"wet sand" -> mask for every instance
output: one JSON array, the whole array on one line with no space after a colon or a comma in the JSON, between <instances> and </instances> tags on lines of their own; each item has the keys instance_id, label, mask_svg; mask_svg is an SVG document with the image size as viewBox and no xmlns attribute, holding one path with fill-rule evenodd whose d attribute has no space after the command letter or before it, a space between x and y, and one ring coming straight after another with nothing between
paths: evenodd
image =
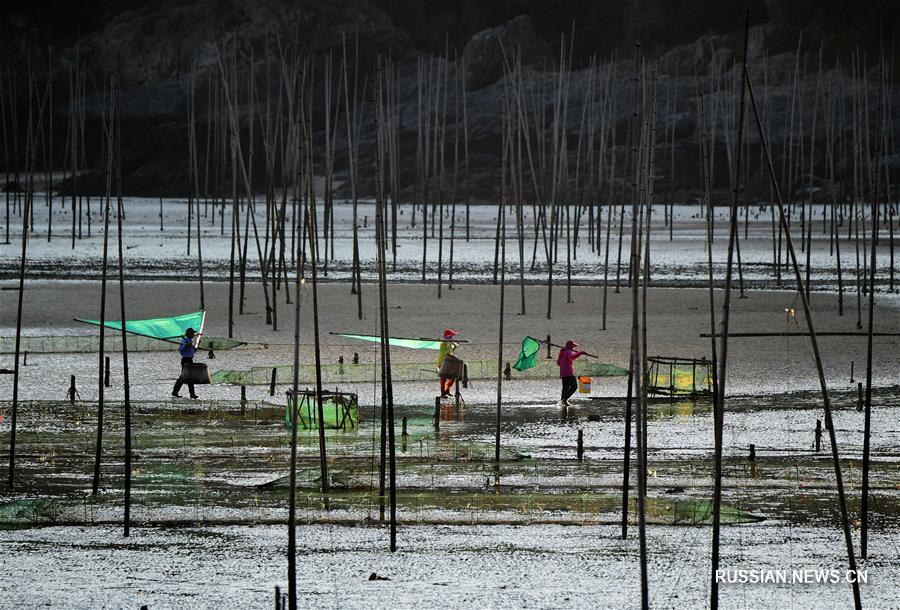
<instances>
[{"instance_id":1,"label":"wet sand","mask_svg":"<svg viewBox=\"0 0 900 610\"><path fill-rule=\"evenodd\" d=\"M514 361L526 334L542 339L549 334L555 344L573 338L602 361L627 368L631 328L631 296L624 287L619 294L609 289L607 330L601 330L602 288L572 287L572 302L567 304L565 286L554 286L552 319L546 319L547 293L546 287L525 286L526 315L520 315L521 295L518 285L506 288L503 360ZM436 284L400 284L389 286L390 331L393 336L437 337L446 326L456 329L464 341L458 355L472 361L498 358L499 285L462 285L436 299ZM728 392L734 394L774 393L819 388L808 337L789 337L734 337L729 344ZM710 340L699 335L709 332L709 292L701 289L650 288L647 301L648 354L695 358L710 357ZM291 363L294 306L278 302L278 332L266 325L261 283L246 284L245 315L238 315L236 285L234 338L247 342L250 347L219 353L209 368L241 369ZM73 322L74 317L98 318L99 283L80 281L35 281L27 284L23 325L25 335L48 336L76 334L97 335L97 328ZM323 363L335 363L341 355L348 363L356 351L364 363L374 358L374 345L328 334L334 331L376 335L378 320L375 285L363 285L363 320L358 320L356 300L347 283L322 283L319 287L319 326ZM806 327L797 293L784 291L748 291L742 300L735 290L731 307L731 332L804 332ZM194 311L200 306L197 282L130 282L126 287L128 318L145 318ZM852 360L855 380L865 379L866 336L820 336L819 341L829 387L849 387ZM837 294L812 293L815 330L857 332L855 311L846 295L844 317L837 316ZM876 386L894 386L900 366L900 337L875 337L873 371ZM206 283L207 337L228 336L228 282ZM900 298L880 294L876 302L876 331L900 331ZM313 362L312 286L302 287L301 326L302 362ZM139 386L156 380L177 355L153 352L134 355L154 364L143 378L141 367L132 367L133 381ZM16 291L0 290L0 335L14 336ZM89 354L33 355L28 364L62 358L66 367L96 368L95 356ZM434 352L394 348L391 357L397 362L421 362L425 368L433 365ZM108 298L108 319L118 319L118 289L112 285ZM44 378L67 386L69 370L43 371ZM604 393L624 394L624 378L606 383ZM9 396L11 376L0 376L0 391ZM0 366L12 366L12 354L0 354ZM720 321L722 291L716 291L716 317ZM29 398L29 383L24 383L20 397ZM784 312L793 306L796 319Z\"/></svg>"}]
</instances>

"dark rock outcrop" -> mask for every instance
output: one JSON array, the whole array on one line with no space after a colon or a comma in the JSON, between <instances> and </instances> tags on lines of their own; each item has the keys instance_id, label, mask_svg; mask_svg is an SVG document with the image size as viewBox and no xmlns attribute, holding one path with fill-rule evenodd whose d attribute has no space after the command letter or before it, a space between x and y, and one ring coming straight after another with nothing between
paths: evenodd
<instances>
[{"instance_id":1,"label":"dark rock outcrop","mask_svg":"<svg viewBox=\"0 0 900 610\"><path fill-rule=\"evenodd\" d=\"M503 25L484 30L474 35L466 45L463 54L466 66L466 86L470 89L478 89L496 82L503 74L505 60L512 64L518 56L522 64L539 66L545 63L551 64L553 59L547 44L537 37L532 27L531 19L526 15L520 15Z\"/></svg>"}]
</instances>

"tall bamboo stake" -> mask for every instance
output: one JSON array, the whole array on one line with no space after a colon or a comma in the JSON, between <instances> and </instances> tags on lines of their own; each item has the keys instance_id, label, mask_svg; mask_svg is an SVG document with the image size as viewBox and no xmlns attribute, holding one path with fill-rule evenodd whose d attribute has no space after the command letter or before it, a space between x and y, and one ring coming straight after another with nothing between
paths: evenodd
<instances>
[{"instance_id":1,"label":"tall bamboo stake","mask_svg":"<svg viewBox=\"0 0 900 610\"><path fill-rule=\"evenodd\" d=\"M15 459L20 365L21 347L21 337L25 281L28 234L28 221L33 203L33 180L29 180L30 188L26 195L24 203L22 237L18 287L15 348L10 429L10 443L8 477L8 488L11 493L14 489L15 475ZM26 135L26 154L31 160L30 164L33 169L35 155L34 151L35 145L33 141L32 117L29 112L28 124ZM38 116L38 122L43 114L42 109ZM15 123L12 124L15 132Z\"/></svg>"},{"instance_id":2,"label":"tall bamboo stake","mask_svg":"<svg viewBox=\"0 0 900 610\"><path fill-rule=\"evenodd\" d=\"M788 250L810 335L810 340L822 393L826 422L826 428L829 434L841 513L842 526L847 549L849 568L856 575L856 562L852 541L838 448L833 422L831 404L823 367L808 301L805 292L800 289L802 285L799 267L787 223L783 202L765 136L760 120L749 72L745 70L746 83L758 129L761 143L764 149L769 172L779 209L780 222L785 233ZM861 610L862 607L858 579L853 579L852 584L855 608Z\"/></svg>"},{"instance_id":3,"label":"tall bamboo stake","mask_svg":"<svg viewBox=\"0 0 900 610\"><path fill-rule=\"evenodd\" d=\"M505 272L506 262L505 253L506 229L505 216L504 193L507 165L507 141L504 135L507 106L506 94L501 94L501 163L500 194L497 212L502 225L501 237L500 296L498 343L497 376L496 411L495 424L495 475L499 480L500 454L500 437L502 402L503 354L505 291Z\"/></svg>"},{"instance_id":4,"label":"tall bamboo stake","mask_svg":"<svg viewBox=\"0 0 900 610\"><path fill-rule=\"evenodd\" d=\"M299 396L299 368L300 364L299 351L301 300L300 295L302 270L298 263L295 272L295 301L294 316L292 400L290 469L288 535L288 594L289 610L297 610L296 549L296 473L297 441L297 427ZM297 157L302 156L301 151L304 144L297 129Z\"/></svg>"},{"instance_id":5,"label":"tall bamboo stake","mask_svg":"<svg viewBox=\"0 0 900 610\"><path fill-rule=\"evenodd\" d=\"M119 104L119 97L115 94L114 103L114 112L110 120L111 127L114 131L117 203L117 230L120 319L124 330L127 319L125 304L124 258L123 237L124 202L122 191L121 145L121 124ZM132 431L128 350L127 332L121 332L124 400L124 459L125 463L124 484L124 537L130 536L131 516L132 451ZM198 224L199 222L199 201L198 203ZM112 79L116 79L115 73Z\"/></svg>"},{"instance_id":6,"label":"tall bamboo stake","mask_svg":"<svg viewBox=\"0 0 900 610\"><path fill-rule=\"evenodd\" d=\"M632 199L631 238L631 257L630 268L635 272L635 277L631 284L632 304L631 358L637 373L632 375L634 384L634 394L640 398L643 394L643 360L646 356L640 352L641 344L639 333L639 287L636 276L640 266L641 253L638 241L639 229L639 210L640 204L636 190ZM636 429L638 464L638 477L637 492L641 596L641 608L645 610L649 607L645 506L645 494L646 468L642 429L643 425L642 405L638 406L636 413ZM634 110L632 117L632 130L637 130L638 112L638 92L640 57L640 43L635 40L634 47L633 102ZM635 190L638 184L639 164L635 163L635 181L633 185ZM637 137L633 143L637 148Z\"/></svg>"},{"instance_id":7,"label":"tall bamboo stake","mask_svg":"<svg viewBox=\"0 0 900 610\"><path fill-rule=\"evenodd\" d=\"M615 120L616 96L611 95L610 110L610 118L608 122L608 126L610 133L608 138L610 159L608 177L608 193L605 248L603 270L602 324L601 329L606 331L609 278L609 260L612 222L612 215L614 207L614 189L616 181L616 162L617 158L615 142ZM611 66L611 73L615 70L615 66Z\"/></svg>"},{"instance_id":8,"label":"tall bamboo stake","mask_svg":"<svg viewBox=\"0 0 900 610\"><path fill-rule=\"evenodd\" d=\"M376 237L376 252L379 281L379 304L382 357L382 369L383 391L382 436L387 442L387 457L389 469L390 517L390 551L395 552L397 548L396 487L396 461L393 400L391 375L388 307L386 273L386 247L387 237L384 208L383 179L384 166L382 153L383 147L381 124L381 56L372 70L373 88L373 118L375 134ZM382 456L384 456L384 440L382 446ZM384 458L381 466L384 468Z\"/></svg>"},{"instance_id":9,"label":"tall bamboo stake","mask_svg":"<svg viewBox=\"0 0 900 610\"><path fill-rule=\"evenodd\" d=\"M737 134L734 149L734 171L732 175L733 183L724 298L722 309L722 331L716 399L714 406L714 479L712 551L710 586L710 608L714 610L718 609L718 582L721 502L722 452L727 367L728 359L728 334L730 319L732 268L735 245L738 238L738 207L741 189L741 156L743 148L743 131L746 110L747 54L749 35L749 9L745 19L744 41L741 64L741 84L740 107L737 126Z\"/></svg>"},{"instance_id":10,"label":"tall bamboo stake","mask_svg":"<svg viewBox=\"0 0 900 610\"><path fill-rule=\"evenodd\" d=\"M97 437L92 488L92 495L97 495L99 490L101 461L104 406L105 342L105 332L107 285L110 199L112 187L112 170L114 151L113 125L112 120L115 113L115 99L117 95L117 86L116 77L114 73L110 80L110 98L109 113L107 123L107 148L106 195L104 199L104 207L103 250L101 272L100 317L99 315L100 328L98 368L98 401L97 424Z\"/></svg>"},{"instance_id":11,"label":"tall bamboo stake","mask_svg":"<svg viewBox=\"0 0 900 610\"><path fill-rule=\"evenodd\" d=\"M319 333L319 324L317 290L318 268L317 218L314 177L314 163L312 99L313 95L311 78L312 62L308 57L304 63L303 112L305 123L306 160L308 199L308 210L307 233L312 284L312 294L315 372L316 382L316 394L320 464L321 487L323 495L329 492L329 485L324 424L323 395ZM298 292L297 300L300 300Z\"/></svg>"},{"instance_id":12,"label":"tall bamboo stake","mask_svg":"<svg viewBox=\"0 0 900 610\"><path fill-rule=\"evenodd\" d=\"M450 205L450 236L448 270L448 290L453 290L453 274L456 225L456 216L458 192L460 124L461 120L460 111L460 99L463 88L464 75L458 68L454 77L454 132L453 155L453 172ZM393 247L396 252L396 236Z\"/></svg>"},{"instance_id":13,"label":"tall bamboo stake","mask_svg":"<svg viewBox=\"0 0 900 610\"><path fill-rule=\"evenodd\" d=\"M353 91L354 101L352 111L350 104L349 67L344 70L344 91L348 157L349 165L352 210L353 258L351 276L351 293L357 293L357 316L359 320L363 320L362 301L362 289L360 275L360 265L358 227L357 157L355 141L351 123L356 112L356 83L355 78ZM346 39L342 36L342 50L345 67L347 64Z\"/></svg>"},{"instance_id":14,"label":"tall bamboo stake","mask_svg":"<svg viewBox=\"0 0 900 610\"><path fill-rule=\"evenodd\" d=\"M7 113L5 95L6 83L9 79L4 78L3 66L0 64L0 130L2 134L4 158L4 185L9 183L11 165L9 151L7 124ZM5 239L4 244L10 244L10 189L5 189ZM16 131L14 123L11 131Z\"/></svg>"},{"instance_id":15,"label":"tall bamboo stake","mask_svg":"<svg viewBox=\"0 0 900 610\"><path fill-rule=\"evenodd\" d=\"M200 298L200 310L205 309L205 291L203 271L202 244L202 237L200 215L199 174L198 156L196 140L196 64L192 69L190 94L189 98L190 108L189 128L190 146L189 145L191 173L193 185L193 198L196 204L196 228L198 271Z\"/></svg>"},{"instance_id":16,"label":"tall bamboo stake","mask_svg":"<svg viewBox=\"0 0 900 610\"><path fill-rule=\"evenodd\" d=\"M713 216L708 157L711 151L709 150L707 134L704 128L704 94L702 78L697 77L699 123L700 127L701 153L701 174L707 211L706 216L706 240L709 301L711 362L709 369L711 373L714 411L718 413L717 405L721 404L718 380L718 362L716 342L716 331L715 298L712 247L712 220Z\"/></svg>"},{"instance_id":17,"label":"tall bamboo stake","mask_svg":"<svg viewBox=\"0 0 900 610\"><path fill-rule=\"evenodd\" d=\"M879 86L878 105L876 113L876 146L875 157L876 173L872 203L872 234L870 255L867 336L865 406L862 471L861 528L860 547L862 559L868 558L868 528L871 419L872 387L873 336L874 326L874 304L876 288L876 248L878 243L881 175L882 162L882 104L884 96L884 73L883 26L882 26L879 63Z\"/></svg>"},{"instance_id":18,"label":"tall bamboo stake","mask_svg":"<svg viewBox=\"0 0 900 610\"><path fill-rule=\"evenodd\" d=\"M50 242L52 237L53 203L53 140L53 95L52 91L53 77L53 73L52 46L48 51L48 73L47 77L48 97L48 124L49 148L47 157L47 189L46 194L48 213L47 242ZM0 97L2 97L2 92L0 92Z\"/></svg>"},{"instance_id":19,"label":"tall bamboo stake","mask_svg":"<svg viewBox=\"0 0 900 610\"><path fill-rule=\"evenodd\" d=\"M237 171L236 136L232 135L231 142L232 178L232 205L231 226L230 249L229 276L228 330L228 337L233 339L234 333L234 294L235 272L235 257L237 242L237 217L238 213L237 176Z\"/></svg>"}]
</instances>

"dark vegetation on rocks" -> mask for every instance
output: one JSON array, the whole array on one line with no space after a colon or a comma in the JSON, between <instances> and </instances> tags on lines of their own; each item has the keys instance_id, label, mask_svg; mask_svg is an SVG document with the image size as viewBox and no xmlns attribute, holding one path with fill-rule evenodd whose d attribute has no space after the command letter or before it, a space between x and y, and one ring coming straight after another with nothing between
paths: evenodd
<instances>
[{"instance_id":1,"label":"dark vegetation on rocks","mask_svg":"<svg viewBox=\"0 0 900 610\"><path fill-rule=\"evenodd\" d=\"M53 79L53 167L64 167L70 70L79 65L86 71L85 126L86 174L79 179L79 189L102 192L102 92L105 75L116 71L121 81L124 183L128 195L185 195L189 187L186 122L189 85L195 72L198 139L203 140L211 118L207 94L210 76L218 70L215 45L233 52L245 80L252 63L258 84L264 84L266 67L282 71L278 48L309 48L317 54L316 140L325 142L321 89L324 53L336 52L333 70L337 73L344 36L360 68L360 82L365 82L371 60L380 52L397 63L401 106L399 154L410 163L400 163L399 188L411 196L415 178L417 58L448 56L451 74L464 68L467 96L472 198L486 200L495 196L500 140L499 100L503 89L504 57L519 56L531 83L547 83L543 104L552 117L562 36L572 71L567 130L575 147L587 68L593 56L601 65L616 66L616 146L624 150L630 104L632 40L642 40L642 55L659 66L659 126L667 125L674 164L659 162L656 192L690 199L700 190L695 75L720 80L722 96L731 96L744 11L750 9L752 29L751 65L759 81L768 78L773 149L781 150L798 43L802 75L798 90L808 103L815 96L820 51L825 72L839 65L832 82L845 82L852 53L859 52L873 85L881 23L888 51L892 57L899 3L880 1L849 3L832 0L645 0L634 4L621 0L507 0L499 2L400 0L229 0L98 1L76 0L69 2L13 2L0 19L3 92L7 97L14 81L19 117L16 125L22 142L26 126L28 65L32 66L38 97L50 73ZM371 125L364 115L360 137L361 195L371 195ZM335 179L345 181L348 170L345 138L336 138ZM728 164L718 163L713 187L727 192ZM264 154L254 158L254 173L264 175ZM9 169L24 168L22 144L18 161L10 160ZM361 108L371 108L359 89ZM724 117L719 129L734 128ZM246 123L241 134L250 139ZM759 177L760 194L766 189Z\"/></svg>"}]
</instances>

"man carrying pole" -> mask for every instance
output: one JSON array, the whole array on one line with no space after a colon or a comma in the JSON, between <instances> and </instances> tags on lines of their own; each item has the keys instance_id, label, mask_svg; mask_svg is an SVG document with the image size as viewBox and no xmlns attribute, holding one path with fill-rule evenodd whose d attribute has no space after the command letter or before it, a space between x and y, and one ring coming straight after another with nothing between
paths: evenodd
<instances>
[{"instance_id":1,"label":"man carrying pole","mask_svg":"<svg viewBox=\"0 0 900 610\"><path fill-rule=\"evenodd\" d=\"M175 384L172 393L172 397L178 397L183 384L187 383L189 390L190 398L194 399L198 398L195 392L194 384L190 374L190 370L188 367L188 375L185 374L185 366L190 366L193 362L193 358L196 352L197 348L194 342L195 333L194 328L187 328L178 348L181 358L182 372Z\"/></svg>"}]
</instances>

